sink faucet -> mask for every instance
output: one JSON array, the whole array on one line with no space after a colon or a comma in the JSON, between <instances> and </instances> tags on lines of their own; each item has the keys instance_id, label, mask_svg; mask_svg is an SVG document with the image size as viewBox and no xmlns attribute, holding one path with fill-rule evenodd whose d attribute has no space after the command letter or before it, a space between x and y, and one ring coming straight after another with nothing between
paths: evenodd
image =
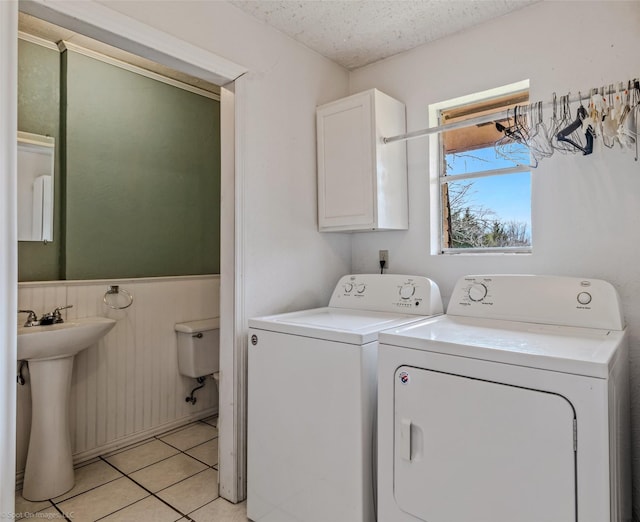
<instances>
[{"instance_id":1,"label":"sink faucet","mask_svg":"<svg viewBox=\"0 0 640 522\"><path fill-rule=\"evenodd\" d=\"M73 305L67 305L60 307L56 307L53 312L44 314L41 318L39 322L40 325L47 325L63 323L64 321L61 315L60 311L66 309L73 307Z\"/></svg>"},{"instance_id":2,"label":"sink faucet","mask_svg":"<svg viewBox=\"0 0 640 522\"><path fill-rule=\"evenodd\" d=\"M18 310L18 313L27 313L28 315L27 319L24 325L25 327L29 327L41 325L49 325L63 323L64 321L60 312L65 309L73 307L73 305L66 305L68 306L56 307L53 312L43 314L43 316L38 320L36 313L32 310Z\"/></svg>"},{"instance_id":3,"label":"sink faucet","mask_svg":"<svg viewBox=\"0 0 640 522\"><path fill-rule=\"evenodd\" d=\"M18 310L18 313L27 313L28 315L27 319L24 325L26 327L36 326L40 324L40 322L37 318L37 316L35 312L31 310Z\"/></svg>"}]
</instances>

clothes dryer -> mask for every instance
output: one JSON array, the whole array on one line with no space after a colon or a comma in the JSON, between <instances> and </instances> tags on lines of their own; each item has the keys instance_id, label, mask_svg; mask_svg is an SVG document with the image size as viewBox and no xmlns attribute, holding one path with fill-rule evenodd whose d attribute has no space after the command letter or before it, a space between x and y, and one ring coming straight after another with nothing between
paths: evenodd
<instances>
[{"instance_id":1,"label":"clothes dryer","mask_svg":"<svg viewBox=\"0 0 640 522\"><path fill-rule=\"evenodd\" d=\"M373 491L374 484L376 388L378 331L412 323L443 311L439 289L433 281L423 277L366 274L345 276L338 283L327 307L252 319L249 323L248 376L248 438L247 517L256 522L373 522L375 518Z\"/></svg>"},{"instance_id":2,"label":"clothes dryer","mask_svg":"<svg viewBox=\"0 0 640 522\"><path fill-rule=\"evenodd\" d=\"M457 282L445 315L379 334L379 522L607 522L631 521L628 342L618 296L613 286L600 280L539 276L486 275L464 277Z\"/></svg>"}]
</instances>

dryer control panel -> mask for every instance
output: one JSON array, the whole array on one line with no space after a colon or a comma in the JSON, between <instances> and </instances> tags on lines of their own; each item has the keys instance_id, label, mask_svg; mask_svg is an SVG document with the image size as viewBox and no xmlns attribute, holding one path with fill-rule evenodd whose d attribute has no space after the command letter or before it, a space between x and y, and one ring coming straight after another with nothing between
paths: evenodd
<instances>
[{"instance_id":1,"label":"dryer control panel","mask_svg":"<svg viewBox=\"0 0 640 522\"><path fill-rule=\"evenodd\" d=\"M334 290L329 305L331 307L345 308L385 312L397 312L416 315L435 315L443 313L442 300L438 286L431 280L425 277L390 274L356 274L344 276L340 279Z\"/></svg>"},{"instance_id":2,"label":"dryer control panel","mask_svg":"<svg viewBox=\"0 0 640 522\"><path fill-rule=\"evenodd\" d=\"M624 326L621 304L617 291L610 283L600 280L569 277L526 275L470 275L459 279L452 294L447 311L447 315L487 318L545 324L617 330L622 330Z\"/></svg>"}]
</instances>

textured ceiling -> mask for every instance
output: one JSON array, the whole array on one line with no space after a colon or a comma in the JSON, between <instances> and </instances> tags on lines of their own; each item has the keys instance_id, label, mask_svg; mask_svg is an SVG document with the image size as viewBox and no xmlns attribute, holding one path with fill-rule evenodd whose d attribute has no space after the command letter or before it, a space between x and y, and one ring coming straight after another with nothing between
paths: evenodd
<instances>
[{"instance_id":1,"label":"textured ceiling","mask_svg":"<svg viewBox=\"0 0 640 522\"><path fill-rule=\"evenodd\" d=\"M502 15L540 0L341 0L230 0L231 4L288 35L310 48L351 70L377 61Z\"/></svg>"}]
</instances>

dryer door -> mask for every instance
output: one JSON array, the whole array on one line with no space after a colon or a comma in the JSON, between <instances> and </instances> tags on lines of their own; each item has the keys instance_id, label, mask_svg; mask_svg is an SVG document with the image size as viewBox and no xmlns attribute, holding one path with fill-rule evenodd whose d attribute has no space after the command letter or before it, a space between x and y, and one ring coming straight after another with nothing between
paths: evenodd
<instances>
[{"instance_id":1,"label":"dryer door","mask_svg":"<svg viewBox=\"0 0 640 522\"><path fill-rule=\"evenodd\" d=\"M574 447L574 411L572 405L560 395L433 371L404 366L397 369L395 382L394 495L399 508L421 520L432 522L530 522L553 521L571 522L576 520L575 452Z\"/></svg>"}]
</instances>

